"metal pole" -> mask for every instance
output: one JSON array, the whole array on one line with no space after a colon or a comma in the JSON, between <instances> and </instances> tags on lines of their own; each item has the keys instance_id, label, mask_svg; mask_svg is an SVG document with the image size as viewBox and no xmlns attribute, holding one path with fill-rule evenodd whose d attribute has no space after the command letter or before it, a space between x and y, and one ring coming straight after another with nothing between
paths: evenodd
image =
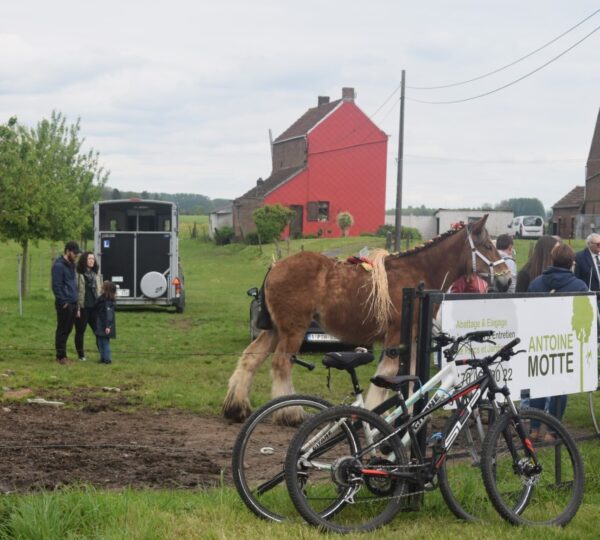
<instances>
[{"instance_id":1,"label":"metal pole","mask_svg":"<svg viewBox=\"0 0 600 540\"><path fill-rule=\"evenodd\" d=\"M19 298L19 314L21 317L23 313L22 282L22 276L21 272L22 262L21 254L17 254L17 269L18 271L17 282Z\"/></svg>"},{"instance_id":2,"label":"metal pole","mask_svg":"<svg viewBox=\"0 0 600 540\"><path fill-rule=\"evenodd\" d=\"M405 70L402 70L401 83L400 108L399 126L398 149L397 178L396 210L395 217L395 249L399 251L401 247L400 243L401 237L401 222L402 200L403 161L404 120L405 83Z\"/></svg>"}]
</instances>

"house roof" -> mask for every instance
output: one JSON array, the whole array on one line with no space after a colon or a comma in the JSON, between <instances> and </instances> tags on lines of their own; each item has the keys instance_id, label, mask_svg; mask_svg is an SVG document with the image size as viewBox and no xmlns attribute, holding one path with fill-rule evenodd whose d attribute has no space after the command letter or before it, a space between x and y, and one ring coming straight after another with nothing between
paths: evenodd
<instances>
[{"instance_id":1,"label":"house roof","mask_svg":"<svg viewBox=\"0 0 600 540\"><path fill-rule=\"evenodd\" d=\"M259 194L258 189L258 185L254 187L239 198L256 198L263 197L284 182L288 180L306 167L304 166L300 166L298 167L294 167L281 169L272 173L268 178L263 181Z\"/></svg>"},{"instance_id":2,"label":"house roof","mask_svg":"<svg viewBox=\"0 0 600 540\"><path fill-rule=\"evenodd\" d=\"M305 135L339 105L342 101L342 99L331 102L322 104L322 105L308 109L304 114L280 135L275 139L274 144L285 140Z\"/></svg>"},{"instance_id":3,"label":"house roof","mask_svg":"<svg viewBox=\"0 0 600 540\"><path fill-rule=\"evenodd\" d=\"M599 111L591 144L587 164L587 173L586 175L587 179L600 174L600 109Z\"/></svg>"},{"instance_id":4,"label":"house roof","mask_svg":"<svg viewBox=\"0 0 600 540\"><path fill-rule=\"evenodd\" d=\"M574 188L562 198L552 206L553 209L562 208L571 208L576 207L578 208L583 205L584 202L585 190L584 186L577 186Z\"/></svg>"}]
</instances>

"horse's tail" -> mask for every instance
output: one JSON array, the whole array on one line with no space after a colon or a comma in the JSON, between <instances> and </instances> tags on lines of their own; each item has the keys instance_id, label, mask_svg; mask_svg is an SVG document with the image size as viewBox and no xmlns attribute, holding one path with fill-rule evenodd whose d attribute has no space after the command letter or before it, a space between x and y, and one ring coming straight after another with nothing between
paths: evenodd
<instances>
[{"instance_id":1,"label":"horse's tail","mask_svg":"<svg viewBox=\"0 0 600 540\"><path fill-rule=\"evenodd\" d=\"M271 316L266 302L265 295L265 286L267 277L270 271L270 267L266 274L261 287L256 298L257 306L256 327L262 330L269 330L273 328L273 324Z\"/></svg>"},{"instance_id":2,"label":"horse's tail","mask_svg":"<svg viewBox=\"0 0 600 540\"><path fill-rule=\"evenodd\" d=\"M386 329L395 309L390 296L388 284L387 273L385 267L385 259L388 254L387 250L377 249L371 253L370 260L372 265L371 278L372 285L368 300L370 305L369 312L374 317L380 332L382 332Z\"/></svg>"}]
</instances>

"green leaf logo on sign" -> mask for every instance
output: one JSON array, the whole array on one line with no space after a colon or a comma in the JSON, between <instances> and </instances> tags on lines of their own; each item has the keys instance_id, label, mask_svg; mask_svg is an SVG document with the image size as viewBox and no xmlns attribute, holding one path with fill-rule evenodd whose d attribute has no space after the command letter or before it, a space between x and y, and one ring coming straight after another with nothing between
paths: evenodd
<instances>
[{"instance_id":1,"label":"green leaf logo on sign","mask_svg":"<svg viewBox=\"0 0 600 540\"><path fill-rule=\"evenodd\" d=\"M590 301L590 297L586 296L573 296L573 313L571 321L572 329L580 345L580 391L583 392L584 362L584 353L583 355L584 343L588 343L591 333L592 325L594 322L593 310Z\"/></svg>"}]
</instances>

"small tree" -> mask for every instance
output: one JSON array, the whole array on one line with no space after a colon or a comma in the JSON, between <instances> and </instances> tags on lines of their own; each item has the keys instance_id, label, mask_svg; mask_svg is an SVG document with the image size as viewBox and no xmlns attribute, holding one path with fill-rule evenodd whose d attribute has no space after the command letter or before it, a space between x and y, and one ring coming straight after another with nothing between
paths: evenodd
<instances>
[{"instance_id":1,"label":"small tree","mask_svg":"<svg viewBox=\"0 0 600 540\"><path fill-rule=\"evenodd\" d=\"M266 205L253 211L253 218L261 243L275 242L276 246L279 239L286 226L288 226L294 215L294 211L279 204L273 205Z\"/></svg>"},{"instance_id":2,"label":"small tree","mask_svg":"<svg viewBox=\"0 0 600 540\"><path fill-rule=\"evenodd\" d=\"M83 154L79 122L69 126L61 113L53 112L50 120L42 119L35 128L28 129L18 124L15 118L11 118L6 125L0 125L0 239L16 241L22 247L22 266L21 293L26 296L26 281L29 244L42 239L56 241L83 236L91 229L91 210L94 202L99 199L108 175L99 165L97 153L92 150Z\"/></svg>"},{"instance_id":3,"label":"small tree","mask_svg":"<svg viewBox=\"0 0 600 540\"><path fill-rule=\"evenodd\" d=\"M347 211L344 211L337 214L336 219L337 224L341 231L343 237L348 236L348 232L350 228L354 223L354 219L351 213Z\"/></svg>"}]
</instances>

